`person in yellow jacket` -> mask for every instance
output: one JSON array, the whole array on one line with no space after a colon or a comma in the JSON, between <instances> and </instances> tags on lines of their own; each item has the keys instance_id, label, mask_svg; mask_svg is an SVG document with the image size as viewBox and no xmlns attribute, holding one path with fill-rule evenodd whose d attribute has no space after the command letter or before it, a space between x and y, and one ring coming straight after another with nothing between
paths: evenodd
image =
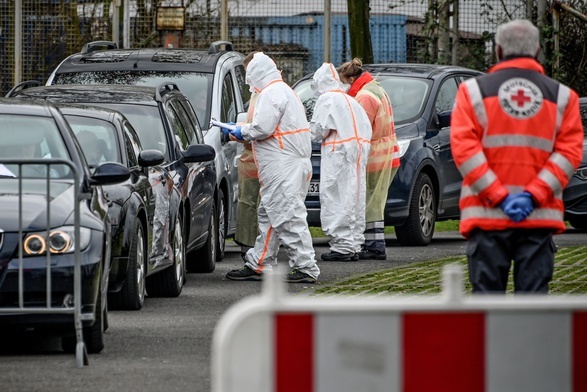
<instances>
[{"instance_id":1,"label":"person in yellow jacket","mask_svg":"<svg viewBox=\"0 0 587 392\"><path fill-rule=\"evenodd\" d=\"M356 58L351 61L344 63L337 69L342 83L347 85L347 93L356 99L365 110L371 123L372 133L370 152L367 165L366 216L365 243L358 255L360 260L367 260L371 259L382 260L386 259L386 251L384 233L384 215L389 187L399 167L399 149L395 132L392 105L389 96L369 72L364 70L360 59Z\"/></svg>"},{"instance_id":2,"label":"person in yellow jacket","mask_svg":"<svg viewBox=\"0 0 587 392\"><path fill-rule=\"evenodd\" d=\"M577 94L569 88L546 76L542 67L535 58L539 52L539 31L530 21L515 20L499 26L495 38L498 63L489 70L488 74L466 81L459 86L451 121L451 147L454 160L463 178L460 202L461 217L459 230L469 240L467 252L470 279L474 293L505 293L512 260L514 261L514 292L546 293L553 274L555 246L552 236L565 230L562 192L581 161L583 133Z\"/></svg>"}]
</instances>

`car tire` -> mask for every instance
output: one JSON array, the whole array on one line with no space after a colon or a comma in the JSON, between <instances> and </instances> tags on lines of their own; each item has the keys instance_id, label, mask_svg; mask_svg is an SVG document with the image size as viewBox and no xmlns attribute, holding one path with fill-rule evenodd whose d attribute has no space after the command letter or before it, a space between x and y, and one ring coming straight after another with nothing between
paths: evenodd
<instances>
[{"instance_id":1,"label":"car tire","mask_svg":"<svg viewBox=\"0 0 587 392\"><path fill-rule=\"evenodd\" d=\"M420 173L417 178L415 187L410 202L409 214L407 219L403 225L395 227L396 236L401 246L425 246L429 244L433 236L436 220L436 195L433 183L428 175L424 173Z\"/></svg>"},{"instance_id":2,"label":"car tire","mask_svg":"<svg viewBox=\"0 0 587 392\"><path fill-rule=\"evenodd\" d=\"M572 227L578 230L587 230L587 219L584 217L570 217L569 216L568 221Z\"/></svg>"},{"instance_id":3,"label":"car tire","mask_svg":"<svg viewBox=\"0 0 587 392\"><path fill-rule=\"evenodd\" d=\"M146 276L146 260L145 233L141 222L137 221L135 224L131 241L128 261L129 265L125 282L119 292L109 293L109 304L112 309L133 310L138 310L143 307L145 298L146 290L145 282Z\"/></svg>"},{"instance_id":4,"label":"car tire","mask_svg":"<svg viewBox=\"0 0 587 392\"><path fill-rule=\"evenodd\" d=\"M100 353L104 347L104 339L105 323L107 319L107 307L102 309L103 297L101 288L97 300L95 307L100 310L95 314L96 318L94 322L91 326L83 327L83 337L87 352L90 354ZM75 333L73 336L69 335L62 337L62 341L61 343L63 351L67 353L75 353L76 351L77 339Z\"/></svg>"},{"instance_id":5,"label":"car tire","mask_svg":"<svg viewBox=\"0 0 587 392\"><path fill-rule=\"evenodd\" d=\"M225 246L226 236L228 224L228 217L226 205L224 198L224 194L222 190L223 189L219 189L218 200L218 205L217 209L218 213L217 230L217 241L216 250L217 248L216 257L216 261L218 262L223 260L225 255Z\"/></svg>"},{"instance_id":6,"label":"car tire","mask_svg":"<svg viewBox=\"0 0 587 392\"><path fill-rule=\"evenodd\" d=\"M215 270L217 255L217 247L218 243L217 236L217 223L218 221L216 204L214 201L212 208L208 230L208 237L203 247L190 253L188 256L188 272L209 273Z\"/></svg>"},{"instance_id":7,"label":"car tire","mask_svg":"<svg viewBox=\"0 0 587 392\"><path fill-rule=\"evenodd\" d=\"M177 297L181 294L183 286L186 280L185 274L186 270L185 261L186 263L185 250L185 245L183 241L182 220L178 214L173 235L173 244L172 248L173 256L173 261L172 265L146 278L146 287L148 295L154 297Z\"/></svg>"}]
</instances>

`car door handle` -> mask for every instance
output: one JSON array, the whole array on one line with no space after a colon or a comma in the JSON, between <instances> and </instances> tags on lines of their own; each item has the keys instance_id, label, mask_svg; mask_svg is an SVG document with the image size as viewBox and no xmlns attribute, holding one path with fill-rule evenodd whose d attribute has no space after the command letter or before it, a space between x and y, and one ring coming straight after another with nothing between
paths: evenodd
<instances>
[{"instance_id":1,"label":"car door handle","mask_svg":"<svg viewBox=\"0 0 587 392\"><path fill-rule=\"evenodd\" d=\"M439 144L435 144L432 148L437 152L440 152L441 148Z\"/></svg>"}]
</instances>

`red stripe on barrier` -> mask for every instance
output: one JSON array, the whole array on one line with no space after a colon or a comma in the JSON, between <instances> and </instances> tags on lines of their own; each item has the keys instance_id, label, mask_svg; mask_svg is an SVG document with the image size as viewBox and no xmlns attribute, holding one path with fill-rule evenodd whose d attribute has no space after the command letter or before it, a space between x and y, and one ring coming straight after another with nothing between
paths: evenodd
<instances>
[{"instance_id":1,"label":"red stripe on barrier","mask_svg":"<svg viewBox=\"0 0 587 392\"><path fill-rule=\"evenodd\" d=\"M446 313L442 314L434 313L406 313L403 317L403 392L422 392L427 391L444 392L468 392L472 391L481 392L485 390L485 319L483 313Z\"/></svg>"},{"instance_id":2,"label":"red stripe on barrier","mask_svg":"<svg viewBox=\"0 0 587 392\"><path fill-rule=\"evenodd\" d=\"M587 312L575 312L573 315L572 347L573 371L573 392L587 392Z\"/></svg>"},{"instance_id":3,"label":"red stripe on barrier","mask_svg":"<svg viewBox=\"0 0 587 392\"><path fill-rule=\"evenodd\" d=\"M275 388L275 392L313 392L314 388L313 334L313 316L310 314L276 314L275 319L275 359L276 359Z\"/></svg>"}]
</instances>

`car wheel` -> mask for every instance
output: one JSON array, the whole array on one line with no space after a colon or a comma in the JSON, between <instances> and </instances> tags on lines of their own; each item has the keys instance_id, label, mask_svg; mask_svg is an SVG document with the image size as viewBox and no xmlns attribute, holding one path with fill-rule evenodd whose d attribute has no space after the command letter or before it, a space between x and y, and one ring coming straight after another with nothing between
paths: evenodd
<instances>
[{"instance_id":1,"label":"car wheel","mask_svg":"<svg viewBox=\"0 0 587 392\"><path fill-rule=\"evenodd\" d=\"M178 216L176 220L174 233L172 250L173 254L173 261L172 265L159 272L147 277L146 282L147 293L151 296L156 297L176 297L180 295L185 281L185 245L183 241L182 219Z\"/></svg>"},{"instance_id":2,"label":"car wheel","mask_svg":"<svg viewBox=\"0 0 587 392\"><path fill-rule=\"evenodd\" d=\"M223 261L225 254L225 247L226 235L228 224L227 220L228 216L226 211L226 207L223 190L219 189L218 202L218 220L217 227L218 231L217 238L217 246L216 261Z\"/></svg>"},{"instance_id":3,"label":"car wheel","mask_svg":"<svg viewBox=\"0 0 587 392\"><path fill-rule=\"evenodd\" d=\"M105 322L107 318L107 306L102 309L103 297L102 290L100 290L97 301L95 306L98 310L95 315L96 318L92 326L83 327L83 337L86 347L87 352L90 354L98 353L102 351L104 347L104 340ZM75 334L73 336L69 335L62 337L62 350L68 353L75 353L76 351L77 340Z\"/></svg>"},{"instance_id":4,"label":"car wheel","mask_svg":"<svg viewBox=\"0 0 587 392\"><path fill-rule=\"evenodd\" d=\"M395 227L396 235L399 243L403 246L423 246L428 245L431 241L434 231L436 219L436 200L434 186L429 176L424 173L420 173L417 179L415 188L410 202L409 215L407 219L403 225Z\"/></svg>"},{"instance_id":5,"label":"car wheel","mask_svg":"<svg viewBox=\"0 0 587 392\"><path fill-rule=\"evenodd\" d=\"M134 229L129 254L129 264L126 279L120 291L113 293L109 293L109 303L112 309L134 310L138 310L142 308L144 303L146 290L145 286L146 270L146 260L145 237L143 227L140 221L136 221Z\"/></svg>"},{"instance_id":6,"label":"car wheel","mask_svg":"<svg viewBox=\"0 0 587 392\"><path fill-rule=\"evenodd\" d=\"M583 217L569 217L568 220L572 227L579 230L587 230L587 218Z\"/></svg>"},{"instance_id":7,"label":"car wheel","mask_svg":"<svg viewBox=\"0 0 587 392\"><path fill-rule=\"evenodd\" d=\"M190 253L188 257L188 272L194 272L209 273L215 270L217 255L217 246L218 242L217 238L217 230L216 226L218 221L216 204L214 201L212 208L209 225L208 233L208 237L203 247Z\"/></svg>"}]
</instances>

